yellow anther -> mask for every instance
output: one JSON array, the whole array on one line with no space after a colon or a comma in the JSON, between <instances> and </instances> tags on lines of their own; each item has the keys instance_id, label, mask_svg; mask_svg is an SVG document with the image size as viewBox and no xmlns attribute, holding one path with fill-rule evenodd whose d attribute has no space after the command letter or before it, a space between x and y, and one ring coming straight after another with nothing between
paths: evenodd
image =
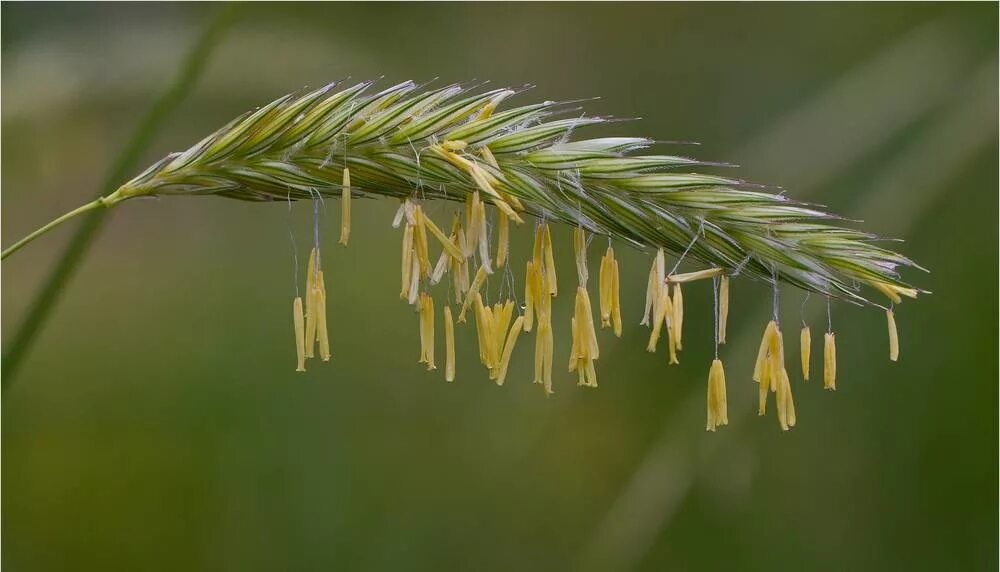
<instances>
[{"instance_id":1,"label":"yellow anther","mask_svg":"<svg viewBox=\"0 0 1000 572\"><path fill-rule=\"evenodd\" d=\"M487 276L487 273L484 267L480 266L471 284L466 293L462 308L459 314L458 322L463 323L466 321L465 316L466 313L479 291Z\"/></svg>"},{"instance_id":2,"label":"yellow anther","mask_svg":"<svg viewBox=\"0 0 1000 572\"><path fill-rule=\"evenodd\" d=\"M800 333L800 353L802 373L805 381L809 381L810 367L811 343L811 332L809 326L804 326Z\"/></svg>"},{"instance_id":3,"label":"yellow anther","mask_svg":"<svg viewBox=\"0 0 1000 572\"><path fill-rule=\"evenodd\" d=\"M673 294L671 301L673 310L673 315L674 319L671 331L674 337L674 345L677 351L682 350L682 334L684 310L683 297L680 282L672 284Z\"/></svg>"},{"instance_id":4,"label":"yellow anther","mask_svg":"<svg viewBox=\"0 0 1000 572\"><path fill-rule=\"evenodd\" d=\"M348 244L351 228L351 187L349 169L345 166L343 171L341 212L342 216L341 225L341 231L339 243L345 246Z\"/></svg>"},{"instance_id":5,"label":"yellow anther","mask_svg":"<svg viewBox=\"0 0 1000 572\"><path fill-rule=\"evenodd\" d=\"M622 335L622 320L620 304L619 269L618 261L616 259L612 261L613 270L612 287L612 324L614 335L620 338Z\"/></svg>"},{"instance_id":6,"label":"yellow anther","mask_svg":"<svg viewBox=\"0 0 1000 572\"><path fill-rule=\"evenodd\" d=\"M644 314L640 325L651 325L651 319L655 318L662 310L657 304L665 277L665 257L663 249L661 247L657 252L650 270L647 285L646 297Z\"/></svg>"},{"instance_id":7,"label":"yellow anther","mask_svg":"<svg viewBox=\"0 0 1000 572\"><path fill-rule=\"evenodd\" d=\"M772 320L768 322L764 332L762 338L758 351L757 357L754 368L752 378L756 382L762 382L762 369L767 358L771 339L777 327L776 322Z\"/></svg>"},{"instance_id":8,"label":"yellow anther","mask_svg":"<svg viewBox=\"0 0 1000 572\"><path fill-rule=\"evenodd\" d=\"M455 378L455 352L454 329L454 323L450 306L445 305L443 310L444 316L446 360L445 375L446 382L453 382Z\"/></svg>"},{"instance_id":9,"label":"yellow anther","mask_svg":"<svg viewBox=\"0 0 1000 572\"><path fill-rule=\"evenodd\" d=\"M835 339L835 334L832 332L827 332L824 337L824 389L836 390L836 371L837 367Z\"/></svg>"},{"instance_id":10,"label":"yellow anther","mask_svg":"<svg viewBox=\"0 0 1000 572\"><path fill-rule=\"evenodd\" d=\"M306 371L305 366L305 338L304 317L303 302L301 297L296 297L293 301L293 322L296 346L297 364L296 372Z\"/></svg>"},{"instance_id":11,"label":"yellow anther","mask_svg":"<svg viewBox=\"0 0 1000 572\"><path fill-rule=\"evenodd\" d=\"M728 425L728 415L725 374L722 362L716 358L711 365L708 379L707 396L707 417L706 430L714 432L718 426Z\"/></svg>"},{"instance_id":12,"label":"yellow anther","mask_svg":"<svg viewBox=\"0 0 1000 572\"><path fill-rule=\"evenodd\" d=\"M322 361L329 361L331 357L330 347L327 327L326 304L326 291L323 271L319 270L317 274L316 287L317 291L316 310L317 316L316 325L319 348L319 354Z\"/></svg>"},{"instance_id":13,"label":"yellow anther","mask_svg":"<svg viewBox=\"0 0 1000 572\"><path fill-rule=\"evenodd\" d=\"M887 308L886 313L888 326L889 342L889 352L891 361L898 361L899 353L899 349L898 334L893 310Z\"/></svg>"},{"instance_id":14,"label":"yellow anther","mask_svg":"<svg viewBox=\"0 0 1000 572\"><path fill-rule=\"evenodd\" d=\"M584 228L577 226L573 231L574 252L576 265L578 276L578 284L585 287L589 278L589 272L587 267L586 248L586 238Z\"/></svg>"},{"instance_id":15,"label":"yellow anther","mask_svg":"<svg viewBox=\"0 0 1000 572\"><path fill-rule=\"evenodd\" d=\"M509 330L504 344L503 353L496 381L497 385L502 385L504 384L513 350L520 333L523 329L524 316L518 316Z\"/></svg>"},{"instance_id":16,"label":"yellow anther","mask_svg":"<svg viewBox=\"0 0 1000 572\"><path fill-rule=\"evenodd\" d=\"M509 217L502 212L499 212L497 218L498 240L497 244L496 265L497 268L503 268L506 264L509 252Z\"/></svg>"},{"instance_id":17,"label":"yellow anther","mask_svg":"<svg viewBox=\"0 0 1000 572\"><path fill-rule=\"evenodd\" d=\"M721 274L723 270L720 268L713 268L704 270L680 274L671 274L665 278L668 282L677 284L699 280L708 278L712 278Z\"/></svg>"},{"instance_id":18,"label":"yellow anther","mask_svg":"<svg viewBox=\"0 0 1000 572\"><path fill-rule=\"evenodd\" d=\"M410 275L412 267L413 245L413 225L405 224L402 242L401 271L401 284L400 299L409 299L409 292L411 281Z\"/></svg>"}]
</instances>

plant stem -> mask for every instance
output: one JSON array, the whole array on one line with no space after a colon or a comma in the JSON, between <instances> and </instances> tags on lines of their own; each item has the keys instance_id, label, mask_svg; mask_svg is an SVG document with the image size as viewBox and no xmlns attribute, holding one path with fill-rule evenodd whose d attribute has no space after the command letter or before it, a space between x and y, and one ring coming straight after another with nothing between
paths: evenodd
<instances>
[{"instance_id":1,"label":"plant stem","mask_svg":"<svg viewBox=\"0 0 1000 572\"><path fill-rule=\"evenodd\" d=\"M220 7L183 61L175 79L145 115L110 171L101 190L101 196L114 191L125 177L136 169L138 161L167 117L188 94L203 70L212 52L243 4L229 3ZM69 280L102 225L108 209L95 209L102 199L98 197L95 201L46 225L50 228L73 215L85 213L82 223L74 235L33 301L24 319L3 356L0 374L0 387L4 392L11 384L15 373L30 349L65 285ZM44 227L34 234L42 234L49 229ZM21 246L20 242L10 248L10 252Z\"/></svg>"},{"instance_id":2,"label":"plant stem","mask_svg":"<svg viewBox=\"0 0 1000 572\"><path fill-rule=\"evenodd\" d=\"M99 207L105 206L104 197L94 200L66 213L37 229L0 253L0 260L4 259L11 254L66 221L79 215Z\"/></svg>"}]
</instances>

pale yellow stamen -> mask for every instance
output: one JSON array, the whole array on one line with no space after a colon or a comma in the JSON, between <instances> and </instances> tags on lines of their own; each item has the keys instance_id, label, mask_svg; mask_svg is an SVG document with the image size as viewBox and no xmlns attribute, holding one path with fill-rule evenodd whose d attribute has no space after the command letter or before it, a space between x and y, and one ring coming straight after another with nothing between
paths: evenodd
<instances>
[{"instance_id":1,"label":"pale yellow stamen","mask_svg":"<svg viewBox=\"0 0 1000 572\"><path fill-rule=\"evenodd\" d=\"M436 263L429 282L433 285L439 283L445 274L454 262L465 260L460 258L458 261L451 256L449 254L448 250L442 250ZM456 237L453 233L449 238L449 242L453 247L457 248L456 243Z\"/></svg>"},{"instance_id":2,"label":"pale yellow stamen","mask_svg":"<svg viewBox=\"0 0 1000 572\"><path fill-rule=\"evenodd\" d=\"M497 217L498 238L496 260L496 266L498 269L504 267L507 261L509 250L509 217L500 211Z\"/></svg>"},{"instance_id":3,"label":"pale yellow stamen","mask_svg":"<svg viewBox=\"0 0 1000 572\"><path fill-rule=\"evenodd\" d=\"M417 310L418 312L418 326L420 349L418 363L427 363L427 329L426 325L427 321L426 308L424 302L424 298L428 295L425 293L421 293Z\"/></svg>"},{"instance_id":4,"label":"pale yellow stamen","mask_svg":"<svg viewBox=\"0 0 1000 572\"><path fill-rule=\"evenodd\" d=\"M342 216L341 225L341 231L339 243L345 246L347 246L351 230L351 187L349 170L346 166L343 171L341 212Z\"/></svg>"},{"instance_id":5,"label":"pale yellow stamen","mask_svg":"<svg viewBox=\"0 0 1000 572\"><path fill-rule=\"evenodd\" d=\"M918 295L918 290L911 288L907 288L881 282L872 282L871 285L888 297L896 304L900 304L902 302L901 295L904 296L915 299Z\"/></svg>"},{"instance_id":6,"label":"pale yellow stamen","mask_svg":"<svg viewBox=\"0 0 1000 572\"><path fill-rule=\"evenodd\" d=\"M455 378L455 352L454 329L454 323L450 306L444 305L444 315L446 360L445 375L446 382L453 382Z\"/></svg>"},{"instance_id":7,"label":"pale yellow stamen","mask_svg":"<svg viewBox=\"0 0 1000 572\"><path fill-rule=\"evenodd\" d=\"M318 251L314 246L310 254L307 270L305 313L306 322L305 327L305 354L306 358L313 358L315 354L315 349L317 326L317 315L318 292L316 288L317 268L317 259Z\"/></svg>"},{"instance_id":8,"label":"pale yellow stamen","mask_svg":"<svg viewBox=\"0 0 1000 572\"><path fill-rule=\"evenodd\" d=\"M667 286L661 283L659 287L659 293L656 302L653 306L654 310L654 317L650 337L647 346L647 351L652 352L656 352L656 346L660 337L663 324L671 319L673 312Z\"/></svg>"},{"instance_id":9,"label":"pale yellow stamen","mask_svg":"<svg viewBox=\"0 0 1000 572\"><path fill-rule=\"evenodd\" d=\"M426 219L423 214L422 208L418 205L414 209L415 228L414 235L414 248L419 264L419 275L429 277L431 276L431 266L429 258L429 247L428 243Z\"/></svg>"},{"instance_id":10,"label":"pale yellow stamen","mask_svg":"<svg viewBox=\"0 0 1000 572\"><path fill-rule=\"evenodd\" d=\"M524 223L522 218L515 212L494 187L499 181L479 165L473 161L456 153L448 148L449 141L442 145L432 145L429 149L455 166L465 171L481 190L490 196L496 206L518 224Z\"/></svg>"},{"instance_id":11,"label":"pale yellow stamen","mask_svg":"<svg viewBox=\"0 0 1000 572\"><path fill-rule=\"evenodd\" d=\"M427 370L432 370L436 369L435 358L435 328L434 305L433 298L429 295L425 295L423 303L426 317L426 342L427 346L426 353Z\"/></svg>"},{"instance_id":12,"label":"pale yellow stamen","mask_svg":"<svg viewBox=\"0 0 1000 572\"><path fill-rule=\"evenodd\" d=\"M899 346L897 329L893 311L890 309L886 311L888 327L890 361L898 361L899 353Z\"/></svg>"},{"instance_id":13,"label":"pale yellow stamen","mask_svg":"<svg viewBox=\"0 0 1000 572\"><path fill-rule=\"evenodd\" d=\"M551 235L551 231L548 224L544 224L544 253L545 259L544 263L546 278L549 293L553 296L557 296L558 290Z\"/></svg>"},{"instance_id":14,"label":"pale yellow stamen","mask_svg":"<svg viewBox=\"0 0 1000 572\"><path fill-rule=\"evenodd\" d=\"M466 321L465 316L466 313L479 291L487 276L485 268L481 266L478 270L469 288L468 288L462 308L459 314L458 322L463 323Z\"/></svg>"},{"instance_id":15,"label":"pale yellow stamen","mask_svg":"<svg viewBox=\"0 0 1000 572\"><path fill-rule=\"evenodd\" d=\"M480 202L478 206L478 229L480 234L478 242L480 258L481 262L487 273L492 274L493 270L491 264L489 249L488 232L485 210L485 203Z\"/></svg>"},{"instance_id":16,"label":"pale yellow stamen","mask_svg":"<svg viewBox=\"0 0 1000 572\"><path fill-rule=\"evenodd\" d=\"M836 357L835 334L832 332L826 332L824 339L824 389L836 390Z\"/></svg>"},{"instance_id":17,"label":"pale yellow stamen","mask_svg":"<svg viewBox=\"0 0 1000 572\"><path fill-rule=\"evenodd\" d=\"M651 319L653 319L662 311L662 307L657 306L661 290L661 286L665 278L665 257L663 249L659 248L651 267L648 279L644 314L640 325L651 325Z\"/></svg>"},{"instance_id":18,"label":"pale yellow stamen","mask_svg":"<svg viewBox=\"0 0 1000 572\"><path fill-rule=\"evenodd\" d=\"M712 268L704 270L680 274L672 274L666 278L667 281L673 283L684 283L708 278L712 278L722 273L722 268Z\"/></svg>"},{"instance_id":19,"label":"pale yellow stamen","mask_svg":"<svg viewBox=\"0 0 1000 572\"><path fill-rule=\"evenodd\" d=\"M534 311L535 289L536 273L533 261L529 260L526 264L525 285L525 319L523 325L525 332L529 332L533 329L534 321Z\"/></svg>"},{"instance_id":20,"label":"pale yellow stamen","mask_svg":"<svg viewBox=\"0 0 1000 572\"><path fill-rule=\"evenodd\" d=\"M304 339L305 335L304 320L303 302L301 297L296 297L293 301L293 322L296 346L297 364L296 372L306 371L305 366L305 343Z\"/></svg>"},{"instance_id":21,"label":"pale yellow stamen","mask_svg":"<svg viewBox=\"0 0 1000 572\"><path fill-rule=\"evenodd\" d=\"M330 347L327 327L326 304L326 291L323 271L318 271L317 283L315 287L318 289L317 296L316 307L317 317L316 324L319 347L319 354L322 361L329 361L331 357Z\"/></svg>"},{"instance_id":22,"label":"pale yellow stamen","mask_svg":"<svg viewBox=\"0 0 1000 572\"><path fill-rule=\"evenodd\" d=\"M664 320L667 326L668 340L667 342L669 354L669 359L668 363L672 365L680 363L677 357L678 344L675 329L674 313L671 300L668 295L663 311L664 313ZM666 284L663 289L666 290Z\"/></svg>"},{"instance_id":23,"label":"pale yellow stamen","mask_svg":"<svg viewBox=\"0 0 1000 572\"><path fill-rule=\"evenodd\" d=\"M409 299L411 279L410 275L412 267L413 243L413 225L407 224L404 229L402 244L401 275L401 284L400 299Z\"/></svg>"},{"instance_id":24,"label":"pale yellow stamen","mask_svg":"<svg viewBox=\"0 0 1000 572\"><path fill-rule=\"evenodd\" d=\"M726 344L727 321L729 306L729 277L725 275L720 276L719 291L719 344Z\"/></svg>"},{"instance_id":25,"label":"pale yellow stamen","mask_svg":"<svg viewBox=\"0 0 1000 572\"><path fill-rule=\"evenodd\" d=\"M416 304L418 300L419 290L420 270L418 257L415 251L412 252L410 257L411 261L411 269L409 274L410 278L410 285L408 289L409 295L407 301L410 305Z\"/></svg>"},{"instance_id":26,"label":"pale yellow stamen","mask_svg":"<svg viewBox=\"0 0 1000 572\"><path fill-rule=\"evenodd\" d=\"M612 273L614 258L613 249L609 246L604 256L602 257L599 270L599 301L600 307L601 327L604 328L611 326L611 313L613 304L612 299L612 287L613 278Z\"/></svg>"},{"instance_id":27,"label":"pale yellow stamen","mask_svg":"<svg viewBox=\"0 0 1000 572\"><path fill-rule=\"evenodd\" d=\"M752 378L756 382L762 382L762 369L768 355L768 350L771 342L771 338L778 326L774 320L768 322L764 332L762 338L758 351L757 357L754 368Z\"/></svg>"},{"instance_id":28,"label":"pale yellow stamen","mask_svg":"<svg viewBox=\"0 0 1000 572\"><path fill-rule=\"evenodd\" d=\"M586 240L585 231L580 227L576 227L573 231L575 261L578 275L578 284L585 287L589 278L589 272L587 267L586 248Z\"/></svg>"},{"instance_id":29,"label":"pale yellow stamen","mask_svg":"<svg viewBox=\"0 0 1000 572\"><path fill-rule=\"evenodd\" d=\"M465 258L471 258L476 251L477 245L480 236L479 227L479 207L480 201L479 196L479 192L475 191L467 196L465 206L466 221L465 244L463 252Z\"/></svg>"},{"instance_id":30,"label":"pale yellow stamen","mask_svg":"<svg viewBox=\"0 0 1000 572\"><path fill-rule=\"evenodd\" d=\"M443 232L431 219L426 217L421 210L421 219L429 232L436 238L443 248L444 251L455 260L462 260L463 254L454 243L453 238L445 236Z\"/></svg>"},{"instance_id":31,"label":"pale yellow stamen","mask_svg":"<svg viewBox=\"0 0 1000 572\"><path fill-rule=\"evenodd\" d=\"M716 358L711 364L708 381L707 396L707 419L706 430L715 432L718 426L728 425L728 412L726 390L726 383L724 370L722 362Z\"/></svg>"},{"instance_id":32,"label":"pale yellow stamen","mask_svg":"<svg viewBox=\"0 0 1000 572\"><path fill-rule=\"evenodd\" d=\"M796 425L796 417L793 398L789 378L785 369L781 368L774 376L773 383L777 386L776 393L776 405L779 424L785 432Z\"/></svg>"},{"instance_id":33,"label":"pale yellow stamen","mask_svg":"<svg viewBox=\"0 0 1000 572\"><path fill-rule=\"evenodd\" d=\"M618 261L616 259L612 261L613 270L612 281L612 323L614 335L620 338L622 335L622 320L620 304L619 269Z\"/></svg>"},{"instance_id":34,"label":"pale yellow stamen","mask_svg":"<svg viewBox=\"0 0 1000 572\"><path fill-rule=\"evenodd\" d=\"M672 303L674 320L671 331L674 337L674 344L677 351L682 350L682 335L684 308L683 297L680 282L673 284L673 294L671 302Z\"/></svg>"},{"instance_id":35,"label":"pale yellow stamen","mask_svg":"<svg viewBox=\"0 0 1000 572\"><path fill-rule=\"evenodd\" d=\"M504 346L502 358L496 380L497 385L501 386L504 384L513 350L520 333L523 329L524 316L518 316L515 320L508 333Z\"/></svg>"},{"instance_id":36,"label":"pale yellow stamen","mask_svg":"<svg viewBox=\"0 0 1000 572\"><path fill-rule=\"evenodd\" d=\"M804 326L801 331L800 336L800 353L802 373L805 381L809 381L810 367L811 345L811 332L809 326Z\"/></svg>"}]
</instances>

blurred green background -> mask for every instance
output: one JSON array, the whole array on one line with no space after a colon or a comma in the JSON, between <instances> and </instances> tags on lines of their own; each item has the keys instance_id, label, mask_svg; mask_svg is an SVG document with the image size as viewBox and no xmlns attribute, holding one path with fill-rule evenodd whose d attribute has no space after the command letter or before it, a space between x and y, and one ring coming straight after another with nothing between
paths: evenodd
<instances>
[{"instance_id":1,"label":"blurred green background","mask_svg":"<svg viewBox=\"0 0 1000 572\"><path fill-rule=\"evenodd\" d=\"M792 376L800 425L783 435L773 415L757 419L750 369L770 302L766 286L735 282L726 361L731 424L715 435L704 432L704 388L711 356L711 294L706 284L687 288L687 342L678 367L644 351L646 331L638 326L649 255L620 246L626 330L621 342L601 331L600 389L578 390L574 374L560 373L551 400L530 383L531 344L521 341L506 386L494 387L479 366L470 325L459 330L458 380L452 385L418 367L417 317L398 300L398 233L388 227L395 205L385 199L356 203L351 248L335 248L339 204L331 200L323 223L334 360L296 375L289 315L293 273L289 231L308 241L310 208L182 198L129 202L115 212L5 394L2 408L3 564L12 570L315 570L320 569L639 570L997 570L997 211L997 4L248 4L223 38L194 90L157 135L142 164L189 145L240 113L290 91L346 77L535 84L519 101L600 96L587 110L643 120L612 126L615 132L703 143L674 151L743 165L739 173L863 221L866 229L907 240L900 248L933 272L907 276L934 293L897 309L903 359L889 363L883 314L835 304L840 371L836 394ZM196 4L2 4L2 244L92 197L136 122L172 79L180 61L219 6ZM67 226L3 262L2 325L5 348L71 232ZM786 288L781 309L791 333L802 312L820 335L823 302ZM568 347L569 297L556 303L557 365ZM527 232L515 233L515 261L527 255ZM571 239L563 229L554 237L566 263ZM442 220L451 206L432 208Z\"/></svg>"}]
</instances>

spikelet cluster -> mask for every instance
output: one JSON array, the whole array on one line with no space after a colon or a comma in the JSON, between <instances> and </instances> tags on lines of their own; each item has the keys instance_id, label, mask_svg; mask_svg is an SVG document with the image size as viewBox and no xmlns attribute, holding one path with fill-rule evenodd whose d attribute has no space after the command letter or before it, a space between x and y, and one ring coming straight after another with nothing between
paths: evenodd
<instances>
[{"instance_id":1,"label":"spikelet cluster","mask_svg":"<svg viewBox=\"0 0 1000 572\"><path fill-rule=\"evenodd\" d=\"M864 286L898 304L920 292L902 281L897 269L916 265L904 256L876 245L876 236L831 224L837 217L736 178L681 171L721 165L673 155L639 153L655 142L641 137L573 138L578 129L607 122L606 118L582 115L569 105L548 101L504 108L514 90L498 89L479 92L455 85L424 91L409 81L372 93L370 81L343 88L332 85L283 97L236 119L187 150L167 156L105 198L108 205L143 195L213 195L251 201L290 201L332 197L341 198L340 244L347 246L351 237L351 206L354 196L389 196L400 201L392 227L401 228L400 297L418 313L421 363L435 370L435 288L439 289L445 340L445 380L455 381L456 330L473 319L480 361L490 379L503 386L520 333L534 333L534 382L552 395L555 342L552 307L559 290L551 226L559 222L572 228L577 281L568 333L568 367L582 387L597 387L598 333L589 291L588 236L608 237L597 280L600 326L623 337L619 265L611 240L655 252L648 275L642 324L650 328L647 350L654 353L664 337L669 364L676 364L684 343L684 287L702 280L717 284L715 347L726 342L731 279L737 276L796 287L863 305L873 305ZM326 290L318 246L309 254L305 298L292 301L297 370L303 371L308 358L331 359L326 317ZM797 423L780 327L776 320L767 323L752 376L759 385L759 414L765 414L770 393L774 394L779 424L785 431ZM524 307L517 305L512 287L491 303L490 276L508 277L523 267L510 245L511 233L535 220L533 248L524 264ZM717 357L708 372L707 430L728 424L724 368ZM446 234L423 208L424 200L452 200L458 206ZM824 335L824 388L836 389L836 351L833 331ZM811 338L808 325L800 333L802 375L808 380ZM890 359L898 360L899 348L893 309L887 309ZM675 273L682 260L705 265L700 271ZM667 268L667 253L682 253L672 271Z\"/></svg>"}]
</instances>

